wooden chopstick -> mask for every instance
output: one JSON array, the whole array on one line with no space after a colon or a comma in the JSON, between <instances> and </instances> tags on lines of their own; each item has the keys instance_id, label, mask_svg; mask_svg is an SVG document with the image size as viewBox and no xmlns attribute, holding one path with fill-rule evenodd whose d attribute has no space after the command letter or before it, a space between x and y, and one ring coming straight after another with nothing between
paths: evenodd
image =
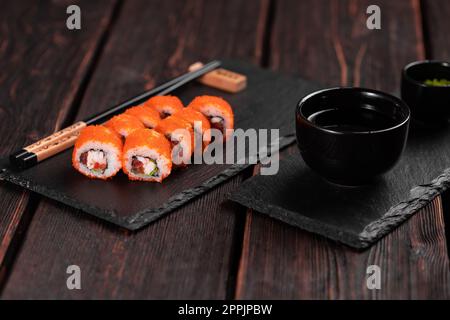
<instances>
[{"instance_id":1,"label":"wooden chopstick","mask_svg":"<svg viewBox=\"0 0 450 320\"><path fill-rule=\"evenodd\" d=\"M23 169L30 167L73 146L82 129L89 125L99 124L104 122L111 117L122 112L128 108L142 103L151 97L157 95L165 95L185 84L217 68L221 65L220 61L215 60L206 64L200 69L186 73L167 82L157 87L143 93L117 105L107 110L93 116L87 119L76 123L17 151L10 155L9 159L11 164L18 168Z\"/></svg>"}]
</instances>

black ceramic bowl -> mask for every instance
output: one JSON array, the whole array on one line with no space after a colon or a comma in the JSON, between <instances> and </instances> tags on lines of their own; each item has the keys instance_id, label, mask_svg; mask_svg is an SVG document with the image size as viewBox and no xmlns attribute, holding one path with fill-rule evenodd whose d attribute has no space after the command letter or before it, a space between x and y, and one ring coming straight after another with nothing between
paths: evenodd
<instances>
[{"instance_id":1,"label":"black ceramic bowl","mask_svg":"<svg viewBox=\"0 0 450 320\"><path fill-rule=\"evenodd\" d=\"M450 64L446 62L432 61L427 60L414 62L409 64L404 67L402 73L401 94L402 98L410 108L412 118L415 122L430 125L437 125L439 126L447 124L450 116L450 86L433 86L425 83L426 80L441 79L445 79L450 80Z\"/></svg>"},{"instance_id":2,"label":"black ceramic bowl","mask_svg":"<svg viewBox=\"0 0 450 320\"><path fill-rule=\"evenodd\" d=\"M410 113L408 106L401 100L388 94L375 90L360 88L333 88L315 92L303 98L298 104L296 110L296 127L297 141L302 157L309 167L331 182L344 185L359 185L368 183L378 176L386 172L394 166L399 159L405 147L408 133Z\"/></svg>"}]
</instances>

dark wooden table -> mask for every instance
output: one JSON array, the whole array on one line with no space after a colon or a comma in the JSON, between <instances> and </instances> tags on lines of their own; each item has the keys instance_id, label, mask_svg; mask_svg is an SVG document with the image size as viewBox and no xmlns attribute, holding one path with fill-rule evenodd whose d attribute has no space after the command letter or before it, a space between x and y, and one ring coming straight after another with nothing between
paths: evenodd
<instances>
[{"instance_id":1,"label":"dark wooden table","mask_svg":"<svg viewBox=\"0 0 450 320\"><path fill-rule=\"evenodd\" d=\"M427 58L450 60L450 2L446 0L376 0L381 9L382 30L366 29L366 9L373 1L264 0L260 1L152 0L41 1L37 2L1 0L0 8L0 154L5 155L20 147L182 72L194 61L225 57L239 58L267 68L301 76L330 86L343 85L366 86L392 92L398 91L401 67L410 61ZM285 225L226 201L224 196L254 173L249 170L138 232L129 232L110 225L83 213L6 183L0 183L0 297L4 299L23 298L128 298L234 298L317 299L450 298L450 278L443 205L441 196L367 251L357 252L320 237ZM82 9L82 30L70 32L66 27L66 7L74 2ZM82 290L68 290L66 268L72 264L80 265L82 273ZM366 286L366 267L373 264L381 267L381 290L368 290Z\"/></svg>"}]
</instances>

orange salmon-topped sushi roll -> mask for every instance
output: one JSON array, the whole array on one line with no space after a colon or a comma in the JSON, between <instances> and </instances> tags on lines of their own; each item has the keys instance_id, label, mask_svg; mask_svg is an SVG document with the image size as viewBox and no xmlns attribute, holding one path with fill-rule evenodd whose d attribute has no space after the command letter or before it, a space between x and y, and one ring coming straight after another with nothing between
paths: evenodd
<instances>
[{"instance_id":1,"label":"orange salmon-topped sushi roll","mask_svg":"<svg viewBox=\"0 0 450 320\"><path fill-rule=\"evenodd\" d=\"M190 123L193 128L194 132L201 135L202 139L203 148L207 146L211 141L210 124L208 120L203 114L196 110L192 108L184 108L181 110L176 112L173 116L184 120Z\"/></svg>"},{"instance_id":2,"label":"orange salmon-topped sushi roll","mask_svg":"<svg viewBox=\"0 0 450 320\"><path fill-rule=\"evenodd\" d=\"M194 99L188 106L187 108L192 108L200 112L209 119L212 128L220 130L224 136L224 139L228 139L232 133L230 129L234 129L234 116L233 111L231 107L228 102L223 99L219 97L213 96L199 96Z\"/></svg>"},{"instance_id":3,"label":"orange salmon-topped sushi roll","mask_svg":"<svg viewBox=\"0 0 450 320\"><path fill-rule=\"evenodd\" d=\"M156 127L158 123L161 119L159 113L155 110L151 108L146 107L142 105L140 105L127 109L124 113L133 116L137 118L143 123L145 127L152 129Z\"/></svg>"},{"instance_id":4,"label":"orange salmon-topped sushi roll","mask_svg":"<svg viewBox=\"0 0 450 320\"><path fill-rule=\"evenodd\" d=\"M184 108L184 105L178 97L168 95L166 96L156 96L151 98L143 104L148 107L157 111L160 115L161 119L163 119L167 117Z\"/></svg>"},{"instance_id":5,"label":"orange salmon-topped sushi roll","mask_svg":"<svg viewBox=\"0 0 450 320\"><path fill-rule=\"evenodd\" d=\"M172 166L171 155L171 147L170 143L163 135L152 129L138 129L133 132L126 138L123 153L123 157L122 162L123 170L128 176L130 180L154 181L161 182L170 174Z\"/></svg>"},{"instance_id":6,"label":"orange salmon-topped sushi roll","mask_svg":"<svg viewBox=\"0 0 450 320\"><path fill-rule=\"evenodd\" d=\"M103 126L97 125L99 126L88 126L82 130L75 144L72 155L72 163L75 169L81 173L91 178L106 179L112 177L121 169L122 147L122 142L119 136L111 130Z\"/></svg>"},{"instance_id":7,"label":"orange salmon-topped sushi roll","mask_svg":"<svg viewBox=\"0 0 450 320\"><path fill-rule=\"evenodd\" d=\"M172 149L172 161L174 165L179 166L183 166L189 163L194 149L194 134L193 129L190 123L182 119L173 116L169 116L161 121L155 129L162 134L170 141Z\"/></svg>"},{"instance_id":8,"label":"orange salmon-topped sushi roll","mask_svg":"<svg viewBox=\"0 0 450 320\"><path fill-rule=\"evenodd\" d=\"M125 138L131 133L135 130L145 128L144 124L136 117L128 114L121 114L116 116L115 116L105 123L104 125L117 133L121 136Z\"/></svg>"}]
</instances>

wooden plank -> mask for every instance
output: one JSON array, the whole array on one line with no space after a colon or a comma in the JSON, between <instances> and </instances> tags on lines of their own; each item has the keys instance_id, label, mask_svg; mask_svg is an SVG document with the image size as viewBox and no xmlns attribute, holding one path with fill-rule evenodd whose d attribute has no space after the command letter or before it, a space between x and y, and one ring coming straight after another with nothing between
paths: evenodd
<instances>
[{"instance_id":1,"label":"wooden plank","mask_svg":"<svg viewBox=\"0 0 450 320\"><path fill-rule=\"evenodd\" d=\"M71 31L66 28L66 9L68 4L64 2L42 2L37 5L7 1L0 2L2 21L0 25L0 106L0 155L5 156L15 150L58 129L70 115L70 111L82 84L91 67L91 61L97 51L101 39L109 23L116 1L72 1L82 8L82 29L78 31ZM0 206L3 210L0 216L0 286L7 271L5 257L13 255L15 239L18 230L26 229L26 222L30 217L23 219L24 214L27 210L30 216L33 212L37 199L30 201L29 193L5 183L0 183Z\"/></svg>"},{"instance_id":2,"label":"wooden plank","mask_svg":"<svg viewBox=\"0 0 450 320\"><path fill-rule=\"evenodd\" d=\"M285 225L250 211L247 218L236 295L240 299L260 298L317 299L353 299L450 298L450 284L449 265L446 248L441 200L439 196L429 205L404 224L367 251L356 252L325 239ZM299 74L332 86L341 85L366 86L388 91L398 91L400 72L403 65L411 61L424 58L424 54L420 21L419 1L378 1L382 11L382 30L369 31L365 26L366 10L371 1L282 1L277 4L272 39L271 68ZM381 267L381 290L368 290L366 286L366 267L375 264Z\"/></svg>"},{"instance_id":3,"label":"wooden plank","mask_svg":"<svg viewBox=\"0 0 450 320\"><path fill-rule=\"evenodd\" d=\"M448 35L448 31L450 27L450 22L449 18L450 14L450 4L444 0L422 0L422 16L424 25L427 59L447 61L450 61L450 39ZM447 251L450 257L450 190L447 190L444 194L442 198L444 213L444 223L446 228Z\"/></svg>"},{"instance_id":4,"label":"wooden plank","mask_svg":"<svg viewBox=\"0 0 450 320\"><path fill-rule=\"evenodd\" d=\"M445 0L422 0L422 8L423 10L422 15L424 22L425 37L427 48L427 58L437 60L450 61L450 39L448 33L450 22L449 18L450 14L450 4Z\"/></svg>"},{"instance_id":5,"label":"wooden plank","mask_svg":"<svg viewBox=\"0 0 450 320\"><path fill-rule=\"evenodd\" d=\"M435 299L448 298L449 283L448 268L449 268L442 226L442 215L438 214L442 208L440 198L436 200L369 250L361 253L356 252L320 237L306 233L256 214L250 214L247 222L243 252L237 290L237 298L284 299ZM381 290L368 290L366 286L366 268L371 265L378 265L381 269ZM263 238L258 230L265 230Z\"/></svg>"},{"instance_id":6,"label":"wooden plank","mask_svg":"<svg viewBox=\"0 0 450 320\"><path fill-rule=\"evenodd\" d=\"M233 275L229 273L235 254L235 235L239 230L239 219L235 213L240 209L229 203L222 203L227 193L237 186L242 179L242 175L233 179L137 233L131 233L90 218L84 214L50 201L42 201L27 232L27 236L1 298L225 298L234 284ZM262 40L268 5L267 1L255 2L228 1L141 1L126 1L88 89L77 118L81 118L153 86L158 82L185 71L189 64L197 60L207 60L221 56L233 56L258 63L261 57ZM66 287L66 267L71 264L80 265L82 273L82 290L69 291Z\"/></svg>"}]
</instances>

